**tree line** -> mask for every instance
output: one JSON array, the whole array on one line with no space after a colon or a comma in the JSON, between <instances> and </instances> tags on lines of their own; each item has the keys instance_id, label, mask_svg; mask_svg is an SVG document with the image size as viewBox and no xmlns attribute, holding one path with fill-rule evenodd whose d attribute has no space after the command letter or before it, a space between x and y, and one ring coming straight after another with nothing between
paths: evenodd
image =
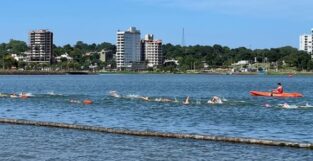
<instances>
[{"instance_id":1,"label":"tree line","mask_svg":"<svg viewBox=\"0 0 313 161\"><path fill-rule=\"evenodd\" d=\"M233 64L241 60L246 60L250 62L267 63L273 63L280 67L285 66L294 68L298 70L305 70L309 71L313 70L313 62L311 56L305 52L289 46L267 49L249 49L244 47L230 48L226 46L216 45L210 46L200 45L186 46L174 45L170 44L163 44L163 49L164 59L173 59L178 60L179 66L174 68L182 70L197 69L202 69L206 63L209 68L228 68ZM115 53L116 49L115 45L107 42L97 44L95 43L89 44L79 41L73 45L68 44L63 46L59 46L53 45L54 57L59 56L66 53L74 59L71 61L64 59L60 62L50 65L55 68L79 70L88 68L88 66L96 64L100 68L110 65L114 68L114 60L112 59L105 62L100 62L98 53L102 50L109 50ZM20 55L29 50L28 45L23 41L15 40L11 40L7 43L0 43L0 57L2 61L0 59L0 67L8 69L13 67L29 69L33 69L36 65L42 68L43 64L28 64L24 62L18 62L11 57L11 54L15 54ZM84 54L88 52L92 54L86 55ZM161 69L167 69L163 65ZM49 64L44 66L50 66Z\"/></svg>"},{"instance_id":2,"label":"tree line","mask_svg":"<svg viewBox=\"0 0 313 161\"><path fill-rule=\"evenodd\" d=\"M7 43L0 44L0 57L2 58L2 62L0 59L0 64L3 68L8 69L14 67L28 69L33 69L38 70L44 67L51 67L55 69L74 70L83 70L88 69L90 65L97 65L98 68L102 68L109 64L114 64L114 60L109 60L106 62L100 62L100 55L98 54L102 49L112 51L111 53L115 53L115 45L105 42L98 44L92 43L94 44L89 44L79 41L73 45L67 44L63 46L59 46L53 45L53 56L56 57L66 53L74 59L70 61L66 59L61 59L61 62L54 62L53 64L31 63L27 63L19 61L14 60L11 54L23 55L25 52L29 51L29 47L27 45L24 41L15 40L11 40ZM85 55L89 52L90 54Z\"/></svg>"},{"instance_id":3,"label":"tree line","mask_svg":"<svg viewBox=\"0 0 313 161\"><path fill-rule=\"evenodd\" d=\"M254 49L254 50L243 47L235 48L232 49L226 46L217 45L209 46L200 46L202 45L188 46L184 47L179 45L165 44L163 50L166 59L175 59L179 60L179 64L181 69L186 70L195 68L200 70L205 62L210 68L225 68L229 67L233 64L241 60L246 60L250 62L257 63L270 63L275 64L279 67L285 66L294 68L298 70L313 70L313 62L311 56L305 52L289 46L282 47L278 48L264 49Z\"/></svg>"}]
</instances>

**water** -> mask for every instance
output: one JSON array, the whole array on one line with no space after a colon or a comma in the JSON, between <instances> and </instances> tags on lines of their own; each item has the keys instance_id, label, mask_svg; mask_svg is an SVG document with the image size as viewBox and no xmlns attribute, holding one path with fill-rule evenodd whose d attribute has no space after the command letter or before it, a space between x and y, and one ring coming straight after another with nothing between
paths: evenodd
<instances>
[{"instance_id":1,"label":"water","mask_svg":"<svg viewBox=\"0 0 313 161\"><path fill-rule=\"evenodd\" d=\"M313 81L312 77L302 76L289 77L285 76L230 76L208 75L115 75L71 76L0 76L0 92L5 93L11 93L28 92L34 95L31 99L24 99L0 98L0 117L83 124L125 129L200 134L211 134L216 135L245 137L313 143L313 130L312 126L313 108L307 108L285 109L277 106L286 102L291 105L303 106L308 103L313 105L313 88L311 88ZM305 98L280 99L272 98L252 97L248 94L250 90L268 91L276 86L277 82L282 82L286 91L291 92L296 91L304 94ZM139 96L147 96L153 98L177 98L180 103L147 102L137 98ZM206 103L214 94L228 100L221 105L210 105ZM79 100L90 99L94 101L94 105L85 105L78 103L70 103L72 99ZM110 90L114 90L123 96L132 96L132 98L114 98L108 95ZM191 105L185 105L181 103L186 96L191 96ZM199 142L188 141L192 144L204 144ZM231 159L231 153L230 156L224 156L227 160ZM264 107L265 103L273 107ZM104 135L104 137L115 137L110 135ZM118 137L128 138L126 135ZM213 144L220 147L220 143ZM233 153L240 153L241 150L236 151ZM153 145L157 144L154 138ZM173 140L178 143L183 141ZM81 135L93 135L92 133ZM139 146L136 151L140 150Z\"/></svg>"},{"instance_id":2,"label":"water","mask_svg":"<svg viewBox=\"0 0 313 161\"><path fill-rule=\"evenodd\" d=\"M0 149L0 159L8 161L18 160L35 161L41 160L54 161L64 160L71 161L95 161L110 160L114 161L127 160L140 160L144 161L151 160L157 160L161 161L165 160L180 161L209 160L258 160L262 161L267 160L274 160L297 161L312 160L312 151L303 149L274 147L216 142L202 141L183 139L173 139L159 138L139 137L120 135L116 135L93 132L91 132L63 129L39 127L8 125L0 125L0 136L1 140Z\"/></svg>"}]
</instances>

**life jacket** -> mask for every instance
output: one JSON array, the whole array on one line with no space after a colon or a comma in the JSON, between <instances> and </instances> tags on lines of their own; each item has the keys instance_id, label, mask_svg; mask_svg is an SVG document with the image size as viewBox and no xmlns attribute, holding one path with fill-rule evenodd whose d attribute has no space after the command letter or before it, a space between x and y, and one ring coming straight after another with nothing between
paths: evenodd
<instances>
[{"instance_id":1,"label":"life jacket","mask_svg":"<svg viewBox=\"0 0 313 161\"><path fill-rule=\"evenodd\" d=\"M277 93L281 94L281 93L285 92L283 90L283 87L282 86L278 86L277 90L276 88Z\"/></svg>"}]
</instances>

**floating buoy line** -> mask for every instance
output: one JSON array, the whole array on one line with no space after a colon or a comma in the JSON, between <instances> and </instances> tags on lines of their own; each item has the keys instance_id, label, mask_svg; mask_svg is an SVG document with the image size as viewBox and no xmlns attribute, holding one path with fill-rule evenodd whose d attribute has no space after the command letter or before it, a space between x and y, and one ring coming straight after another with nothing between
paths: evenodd
<instances>
[{"instance_id":1,"label":"floating buoy line","mask_svg":"<svg viewBox=\"0 0 313 161\"><path fill-rule=\"evenodd\" d=\"M114 134L129 135L135 136L152 137L169 138L186 139L203 140L210 141L218 141L234 143L250 144L261 145L272 146L287 147L300 148L313 149L313 143L303 143L284 141L269 140L261 139L248 138L232 137L219 136L209 135L185 134L175 133L157 132L153 131L141 131L122 129L117 129L111 128L83 125L53 122L37 121L18 119L0 118L0 123L5 124L25 125L36 126L50 127L57 128L72 129L101 132Z\"/></svg>"}]
</instances>

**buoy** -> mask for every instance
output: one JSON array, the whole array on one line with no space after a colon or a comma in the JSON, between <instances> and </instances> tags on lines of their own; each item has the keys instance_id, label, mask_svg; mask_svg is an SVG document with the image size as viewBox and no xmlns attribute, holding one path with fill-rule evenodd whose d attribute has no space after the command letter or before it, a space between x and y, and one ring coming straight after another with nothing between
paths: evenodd
<instances>
[{"instance_id":1,"label":"buoy","mask_svg":"<svg viewBox=\"0 0 313 161\"><path fill-rule=\"evenodd\" d=\"M83 101L83 104L88 105L93 104L93 101L88 99L87 99Z\"/></svg>"},{"instance_id":2,"label":"buoy","mask_svg":"<svg viewBox=\"0 0 313 161\"><path fill-rule=\"evenodd\" d=\"M289 73L288 75L289 77L293 77L295 75L293 73Z\"/></svg>"}]
</instances>

